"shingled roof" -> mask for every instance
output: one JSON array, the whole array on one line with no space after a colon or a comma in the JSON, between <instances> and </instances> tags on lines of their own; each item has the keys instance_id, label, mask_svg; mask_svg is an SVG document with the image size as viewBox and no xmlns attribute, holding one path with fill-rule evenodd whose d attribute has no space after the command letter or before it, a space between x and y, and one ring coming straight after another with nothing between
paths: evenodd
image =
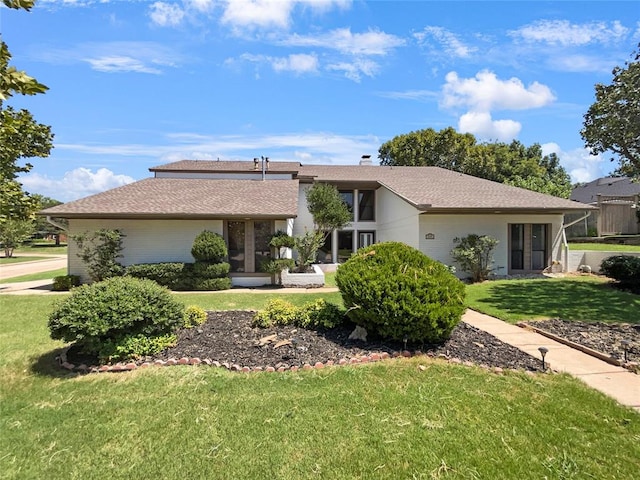
<instances>
[{"instance_id":1,"label":"shingled roof","mask_svg":"<svg viewBox=\"0 0 640 480\"><path fill-rule=\"evenodd\" d=\"M134 218L147 217L151 218L236 217L290 218L297 216L298 196L298 180L271 180L259 181L219 179L213 180L205 179L149 178L88 197L46 209L40 214L68 218Z\"/></svg>"},{"instance_id":2,"label":"shingled roof","mask_svg":"<svg viewBox=\"0 0 640 480\"><path fill-rule=\"evenodd\" d=\"M604 177L592 181L583 185L578 186L574 188L571 194L571 199L577 201L585 203L592 203L594 204L598 202L598 194L605 196L625 196L640 195L640 182L633 182L629 177Z\"/></svg>"},{"instance_id":3,"label":"shingled roof","mask_svg":"<svg viewBox=\"0 0 640 480\"><path fill-rule=\"evenodd\" d=\"M257 164L258 168L256 170L256 163L252 161L216 161L194 160L183 160L149 168L150 172L198 172L237 173L262 172L262 165L260 161ZM278 162L270 161L265 164L265 169L270 172L287 173L297 173L301 165L297 162Z\"/></svg>"},{"instance_id":4,"label":"shingled roof","mask_svg":"<svg viewBox=\"0 0 640 480\"><path fill-rule=\"evenodd\" d=\"M588 205L467 175L437 167L400 167L359 165L345 166L311 166L300 167L299 176L310 177L319 182L343 183L374 182L390 190L417 208L424 211L507 211L532 211L559 212L592 209Z\"/></svg>"}]
</instances>

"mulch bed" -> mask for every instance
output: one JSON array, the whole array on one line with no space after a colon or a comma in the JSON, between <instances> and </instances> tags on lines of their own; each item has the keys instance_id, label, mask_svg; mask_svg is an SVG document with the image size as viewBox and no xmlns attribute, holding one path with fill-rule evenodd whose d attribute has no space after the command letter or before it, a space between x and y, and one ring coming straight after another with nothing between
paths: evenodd
<instances>
[{"instance_id":1,"label":"mulch bed","mask_svg":"<svg viewBox=\"0 0 640 480\"><path fill-rule=\"evenodd\" d=\"M440 356L492 367L541 371L541 362L516 348L502 342L490 335L461 322L454 330L449 340L441 345L409 344L371 339L365 342L347 339L355 326L347 325L328 330L315 331L291 326L282 326L262 329L250 325L255 312L243 311L208 312L207 322L198 327L180 330L177 345L146 361L159 359L165 361L171 358L206 358L231 365L251 367L287 367L331 361L337 363L341 360L384 353L391 354L408 350L413 353L417 351L434 356Z\"/></svg>"}]
</instances>

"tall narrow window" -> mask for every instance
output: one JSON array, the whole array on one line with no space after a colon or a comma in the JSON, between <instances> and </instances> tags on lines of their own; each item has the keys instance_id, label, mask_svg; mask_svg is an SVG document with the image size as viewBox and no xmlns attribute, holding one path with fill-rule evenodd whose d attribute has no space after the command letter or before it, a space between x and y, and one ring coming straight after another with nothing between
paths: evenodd
<instances>
[{"instance_id":1,"label":"tall narrow window","mask_svg":"<svg viewBox=\"0 0 640 480\"><path fill-rule=\"evenodd\" d=\"M375 241L375 233L373 232L367 232L362 231L358 232L358 248L361 248L366 247L372 245Z\"/></svg>"},{"instance_id":2,"label":"tall narrow window","mask_svg":"<svg viewBox=\"0 0 640 480\"><path fill-rule=\"evenodd\" d=\"M261 272L263 263L267 262L271 257L271 248L269 244L272 234L271 226L272 222L268 221L254 221L254 263L256 272Z\"/></svg>"},{"instance_id":3,"label":"tall narrow window","mask_svg":"<svg viewBox=\"0 0 640 480\"><path fill-rule=\"evenodd\" d=\"M235 221L228 221L228 249L230 268L231 272L246 272L245 261L245 222Z\"/></svg>"},{"instance_id":4,"label":"tall narrow window","mask_svg":"<svg viewBox=\"0 0 640 480\"><path fill-rule=\"evenodd\" d=\"M375 203L375 190L359 190L358 193L358 221L374 221Z\"/></svg>"},{"instance_id":5,"label":"tall narrow window","mask_svg":"<svg viewBox=\"0 0 640 480\"><path fill-rule=\"evenodd\" d=\"M541 270L545 268L547 263L547 224L531 224L531 270Z\"/></svg>"},{"instance_id":6,"label":"tall narrow window","mask_svg":"<svg viewBox=\"0 0 640 480\"><path fill-rule=\"evenodd\" d=\"M353 253L353 239L354 231L338 231L338 262L343 263L350 258Z\"/></svg>"},{"instance_id":7,"label":"tall narrow window","mask_svg":"<svg viewBox=\"0 0 640 480\"><path fill-rule=\"evenodd\" d=\"M512 224L511 226L511 269L518 270L524 270L524 224Z\"/></svg>"},{"instance_id":8,"label":"tall narrow window","mask_svg":"<svg viewBox=\"0 0 640 480\"><path fill-rule=\"evenodd\" d=\"M351 214L351 218L353 221L354 209L354 192L351 190L340 190L339 193L342 198L343 201L347 206Z\"/></svg>"}]
</instances>

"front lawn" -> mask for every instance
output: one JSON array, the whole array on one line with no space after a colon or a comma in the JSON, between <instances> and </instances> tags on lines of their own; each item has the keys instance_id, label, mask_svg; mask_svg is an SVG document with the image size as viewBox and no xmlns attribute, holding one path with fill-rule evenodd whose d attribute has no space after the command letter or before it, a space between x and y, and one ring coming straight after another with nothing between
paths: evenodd
<instances>
[{"instance_id":1,"label":"front lawn","mask_svg":"<svg viewBox=\"0 0 640 480\"><path fill-rule=\"evenodd\" d=\"M627 252L640 252L640 245L626 245L618 244L596 243L569 243L569 249L572 250L599 251Z\"/></svg>"},{"instance_id":2,"label":"front lawn","mask_svg":"<svg viewBox=\"0 0 640 480\"><path fill-rule=\"evenodd\" d=\"M0 265L17 264L15 263L29 262L41 260L47 260L51 257L39 256L20 256L15 254L11 257L6 257L4 256L0 257Z\"/></svg>"},{"instance_id":3,"label":"front lawn","mask_svg":"<svg viewBox=\"0 0 640 480\"><path fill-rule=\"evenodd\" d=\"M604 278L586 276L582 277L531 279L490 281L467 286L467 304L470 308L512 323L525 320L560 318L566 320L578 320L590 322L600 321L605 322L623 322L640 324L640 296L618 290L612 287Z\"/></svg>"},{"instance_id":4,"label":"front lawn","mask_svg":"<svg viewBox=\"0 0 640 480\"><path fill-rule=\"evenodd\" d=\"M52 279L58 276L63 276L67 274L67 268L53 270L31 274L23 275L0 280L0 283L14 283L31 281L40 280Z\"/></svg>"},{"instance_id":5,"label":"front lawn","mask_svg":"<svg viewBox=\"0 0 640 480\"><path fill-rule=\"evenodd\" d=\"M0 295L0 404L0 470L7 479L45 478L280 479L323 478L329 479L480 478L504 479L573 478L632 479L640 469L640 416L567 375L492 374L480 369L420 358L304 372L236 374L209 367L166 367L115 374L71 375L53 366L53 358L63 345L49 339L46 324L51 305L60 297ZM198 304L206 308L260 308L272 294L225 293L176 295L181 302ZM285 295L288 300L305 296L334 300L338 294Z\"/></svg>"}]
</instances>

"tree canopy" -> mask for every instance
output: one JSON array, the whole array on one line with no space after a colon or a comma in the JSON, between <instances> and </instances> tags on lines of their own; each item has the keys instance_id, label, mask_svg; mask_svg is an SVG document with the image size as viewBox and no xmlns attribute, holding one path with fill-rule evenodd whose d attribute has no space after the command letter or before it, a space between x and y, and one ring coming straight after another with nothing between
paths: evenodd
<instances>
[{"instance_id":1,"label":"tree canopy","mask_svg":"<svg viewBox=\"0 0 640 480\"><path fill-rule=\"evenodd\" d=\"M595 101L584 116L584 127L581 131L581 135L593 155L610 151L618 155L619 167L617 172L633 177L640 178L640 43L632 56L632 60L625 63L624 67L617 66L612 70L613 79L611 85L595 84Z\"/></svg>"},{"instance_id":2,"label":"tree canopy","mask_svg":"<svg viewBox=\"0 0 640 480\"><path fill-rule=\"evenodd\" d=\"M27 173L33 168L31 163L18 164L19 160L37 157L47 157L52 147L53 135L49 126L37 123L28 110L15 110L11 107L5 107L3 102L15 94L32 95L45 92L47 87L10 64L11 55L5 41L0 41L0 224L10 218L21 219L31 218L38 207L38 202L30 197L29 193L22 191L22 185L16 180L19 173ZM35 0L1 0L8 8L29 10L33 7Z\"/></svg>"},{"instance_id":3,"label":"tree canopy","mask_svg":"<svg viewBox=\"0 0 640 480\"><path fill-rule=\"evenodd\" d=\"M451 126L438 132L431 128L398 135L380 147L378 155L382 165L399 166L435 166L494 181L508 184L568 199L571 192L570 177L560 164L557 155L553 154L543 156L539 143L528 147L515 139L509 144L500 142L494 143L478 143L473 134L456 132Z\"/></svg>"}]
</instances>

